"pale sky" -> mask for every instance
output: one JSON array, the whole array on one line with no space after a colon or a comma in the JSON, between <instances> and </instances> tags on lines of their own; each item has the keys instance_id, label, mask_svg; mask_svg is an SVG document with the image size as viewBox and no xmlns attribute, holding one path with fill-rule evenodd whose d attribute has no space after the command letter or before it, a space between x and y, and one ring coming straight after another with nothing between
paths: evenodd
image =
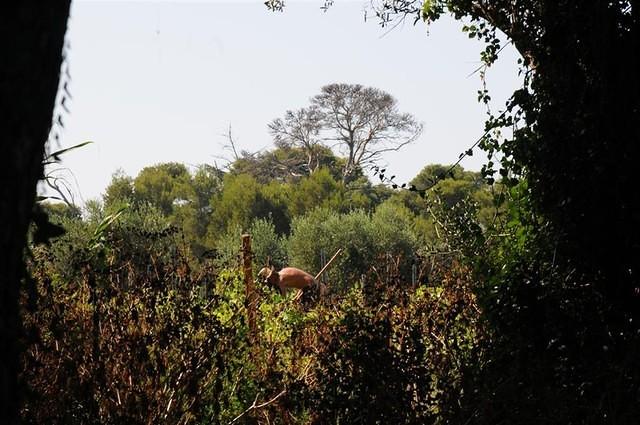
<instances>
[{"instance_id":1,"label":"pale sky","mask_svg":"<svg viewBox=\"0 0 640 425\"><path fill-rule=\"evenodd\" d=\"M409 181L428 163L453 163L482 133L486 109L475 100L481 85L478 75L469 76L479 65L480 43L461 33L461 23L446 18L428 28L423 23L413 26L409 21L387 33L373 17L365 22L363 10L369 1L338 1L326 14L319 10L322 0L289 1L285 13L270 13L261 1L114 1L74 0L69 26L71 85L72 100L61 142L62 148L91 139L95 144L67 154L62 165L72 171L78 202L100 197L118 167L133 177L144 167L169 160L194 165L219 162L229 124L240 148L250 151L273 147L266 125L289 109L302 108L326 83L358 83L387 91L397 99L400 111L412 113L425 127L421 138L401 151L384 157L389 169L399 182ZM500 108L518 84L515 49L509 47L503 52L501 61L489 71L488 80L495 108ZM477 154L462 163L465 168L480 169L483 157Z\"/></svg>"}]
</instances>

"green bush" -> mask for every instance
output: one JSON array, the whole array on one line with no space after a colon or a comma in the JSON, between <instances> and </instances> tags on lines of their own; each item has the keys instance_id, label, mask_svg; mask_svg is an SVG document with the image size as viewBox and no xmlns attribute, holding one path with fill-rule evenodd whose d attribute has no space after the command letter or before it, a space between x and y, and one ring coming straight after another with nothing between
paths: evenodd
<instances>
[{"instance_id":1,"label":"green bush","mask_svg":"<svg viewBox=\"0 0 640 425\"><path fill-rule=\"evenodd\" d=\"M370 217L361 210L346 214L342 214L322 209L318 209L307 215L294 219L292 225L292 233L288 242L289 255L292 265L302 268L314 274L321 270L321 251L328 259L341 247L344 251L333 264L327 273L332 290L342 290L349 284L359 281L362 273L366 272L375 257L374 243Z\"/></svg>"},{"instance_id":2,"label":"green bush","mask_svg":"<svg viewBox=\"0 0 640 425\"><path fill-rule=\"evenodd\" d=\"M482 330L468 269L460 266L447 267L434 270L433 278L443 286L435 288L418 287L414 289L406 289L399 285L386 286L381 302L369 303L369 298L359 286L353 287L338 304L328 307L320 307L306 314L311 318L314 338L306 341L314 354L309 375L304 385L293 386L292 397L298 405L305 407L314 423L387 424L410 424L445 423L458 412L458 400L462 397L467 369L483 359L477 343Z\"/></svg>"},{"instance_id":3,"label":"green bush","mask_svg":"<svg viewBox=\"0 0 640 425\"><path fill-rule=\"evenodd\" d=\"M256 269L266 254L286 265L286 252L307 255L310 262L319 260L318 249L345 248L331 273L330 287L339 289L343 296L322 303L302 305L258 285L255 338L250 330L244 284L234 260L240 249L240 228L231 229L219 242L219 260L195 260L181 233L160 210L147 204L119 212L114 222L108 213L96 207L90 220L65 221L68 233L48 246L34 247L29 267L37 301L30 304L28 287L24 287L23 319L25 327L22 380L29 389L22 414L26 423L228 423L240 416L238 423L291 423L295 424L344 423L429 423L457 413L467 369L483 357L476 343L482 333L471 288L470 271L452 260L430 270L431 287L406 285L398 264L383 264L387 254L408 255L415 249L416 240L411 230L412 214L387 202L372 215L359 211L343 214L320 209L298 219L290 241L285 242L268 219L254 220L251 226Z\"/></svg>"},{"instance_id":4,"label":"green bush","mask_svg":"<svg viewBox=\"0 0 640 425\"><path fill-rule=\"evenodd\" d=\"M285 247L286 243L285 239L277 234L274 224L268 219L256 219L251 224L247 233L251 235L253 257L254 273L266 264L268 258L271 258L272 264L277 267L280 268L287 264L287 257ZM243 233L238 225L234 227L229 228L216 245L217 258L213 262L220 268L230 267L240 269L241 239Z\"/></svg>"},{"instance_id":5,"label":"green bush","mask_svg":"<svg viewBox=\"0 0 640 425\"><path fill-rule=\"evenodd\" d=\"M307 215L294 219L292 225L292 232L288 244L289 256L292 264L314 273L321 269L321 255L323 251L327 261L340 247L344 250L326 273L332 289L339 292L347 288L353 283L361 281L363 275L369 272L372 267L381 272L388 269L393 265L400 273L400 277L406 281L410 279L410 263L417 248L417 239L412 230L412 218L407 209L399 209L383 204L376 213L370 215L361 210L343 214L322 209L318 209ZM392 264L399 260L400 264Z\"/></svg>"}]
</instances>

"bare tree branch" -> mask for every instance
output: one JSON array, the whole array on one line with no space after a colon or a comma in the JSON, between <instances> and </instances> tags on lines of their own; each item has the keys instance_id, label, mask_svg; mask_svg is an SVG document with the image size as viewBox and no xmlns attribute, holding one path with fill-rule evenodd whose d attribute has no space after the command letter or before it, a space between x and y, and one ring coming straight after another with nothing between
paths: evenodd
<instances>
[{"instance_id":1,"label":"bare tree branch","mask_svg":"<svg viewBox=\"0 0 640 425\"><path fill-rule=\"evenodd\" d=\"M322 128L322 115L315 106L308 108L302 108L296 111L286 111L284 120L279 118L272 121L268 126L277 147L284 148L298 148L302 150L306 156L307 160L307 169L309 174L313 173L319 166L319 157L322 145L319 135Z\"/></svg>"},{"instance_id":2,"label":"bare tree branch","mask_svg":"<svg viewBox=\"0 0 640 425\"><path fill-rule=\"evenodd\" d=\"M228 128L227 133L222 135L227 139L228 144L223 147L229 150L229 149L232 151L234 160L238 160L240 157L237 151L235 141L233 137L231 124L229 124Z\"/></svg>"},{"instance_id":3,"label":"bare tree branch","mask_svg":"<svg viewBox=\"0 0 640 425\"><path fill-rule=\"evenodd\" d=\"M223 165L219 167L216 163L216 168L223 170L230 170L233 164L241 160L251 159L256 157L262 153L266 148L265 147L253 152L242 149L240 150L237 142L233 135L231 123L229 125L227 131L220 135L226 139L226 142L222 146L223 151L231 151L232 157L230 158L224 155L213 155L213 158L223 161Z\"/></svg>"},{"instance_id":4,"label":"bare tree branch","mask_svg":"<svg viewBox=\"0 0 640 425\"><path fill-rule=\"evenodd\" d=\"M418 123L412 115L398 112L397 101L391 95L381 90L354 84L331 84L322 88L321 93L312 98L312 105L321 113L325 140L337 141L340 151L347 157L343 172L343 182L347 182L358 168L362 168L385 152L396 151L417 139L423 128L422 124Z\"/></svg>"},{"instance_id":5,"label":"bare tree branch","mask_svg":"<svg viewBox=\"0 0 640 425\"><path fill-rule=\"evenodd\" d=\"M236 422L245 415L254 410L257 410L265 407L273 403L286 393L286 389L283 389L281 392L271 399L263 403L257 404L258 396L257 394L252 404L240 414L233 419L233 420L227 424L231 425Z\"/></svg>"}]
</instances>

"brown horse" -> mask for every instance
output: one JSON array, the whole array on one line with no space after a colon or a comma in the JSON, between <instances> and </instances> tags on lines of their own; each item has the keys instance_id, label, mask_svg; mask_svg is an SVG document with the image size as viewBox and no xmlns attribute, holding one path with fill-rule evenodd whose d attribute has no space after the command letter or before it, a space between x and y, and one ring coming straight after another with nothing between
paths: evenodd
<instances>
[{"instance_id":1,"label":"brown horse","mask_svg":"<svg viewBox=\"0 0 640 425\"><path fill-rule=\"evenodd\" d=\"M300 290L300 291L309 289L318 288L321 296L323 296L325 292L324 285L320 284L312 275L300 269L293 267L286 267L277 272L273 267L264 267L258 272L258 277L264 279L270 285L279 289L281 294L283 295L294 289Z\"/></svg>"}]
</instances>

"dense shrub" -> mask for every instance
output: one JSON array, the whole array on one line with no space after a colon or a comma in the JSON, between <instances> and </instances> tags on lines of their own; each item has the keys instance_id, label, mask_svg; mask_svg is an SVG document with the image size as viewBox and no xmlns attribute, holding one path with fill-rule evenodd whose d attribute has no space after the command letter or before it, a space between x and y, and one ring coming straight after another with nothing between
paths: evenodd
<instances>
[{"instance_id":1,"label":"dense shrub","mask_svg":"<svg viewBox=\"0 0 640 425\"><path fill-rule=\"evenodd\" d=\"M241 349L241 341L230 342L236 335L227 331L215 313L221 299L211 290L217 279L210 269L193 272L177 248L167 256L155 251L153 244L174 237L170 230L144 235L147 246L136 245L136 238L119 239L118 230L108 235L108 248L94 252L88 249L75 249L76 274L61 273L51 252L38 248L34 252L31 268L37 291L37 305L25 309L24 318L27 335L22 378L30 392L23 410L24 421L36 423L188 423L207 416L205 406L212 406L212 413L219 412L223 402L214 389L222 385L225 350Z\"/></svg>"},{"instance_id":2,"label":"dense shrub","mask_svg":"<svg viewBox=\"0 0 640 425\"><path fill-rule=\"evenodd\" d=\"M313 424L349 423L358 424L390 423L407 424L440 423L457 409L457 400L461 397L465 370L481 358L476 341L482 331L468 270L458 265L451 268L443 265L439 270L434 269L432 279L440 281L442 286L407 289L399 285L379 285L384 294L372 303L360 285L353 287L339 303L326 307L322 305L307 313L306 322L312 337L305 340L306 352L314 353L304 385L293 385L290 396L298 406L305 406Z\"/></svg>"},{"instance_id":3,"label":"dense shrub","mask_svg":"<svg viewBox=\"0 0 640 425\"><path fill-rule=\"evenodd\" d=\"M34 247L23 295L24 347L22 380L29 391L23 410L24 422L93 423L226 423L355 424L632 423L639 413L640 371L636 361L640 340L631 316L610 307L595 283L573 269L568 259L556 253L547 221L532 212L526 180L511 187L494 186L502 192L492 207L492 220L480 213L490 208L471 195L450 204L437 193L420 199L427 210L433 240L427 247L414 227L426 214L417 217L398 197L391 197L372 212L318 209L294 219L290 237L279 234L271 219L251 219L248 229L253 237L254 273L270 256L276 267L292 264L314 272L340 247L345 251L327 272L332 295L317 302L303 297L301 303L259 284L255 330L249 329L245 286L238 273L241 227L231 227L216 241L216 257L205 260L195 255L174 221L148 202L123 211L117 202L104 209L94 204L84 219L63 209L52 209L52 220L63 224L68 232L49 246Z\"/></svg>"},{"instance_id":4,"label":"dense shrub","mask_svg":"<svg viewBox=\"0 0 640 425\"><path fill-rule=\"evenodd\" d=\"M255 272L266 264L268 259L271 259L272 264L276 267L280 268L287 264L286 241L284 237L278 235L272 222L268 219L257 219L252 222L248 232L252 237L252 247ZM240 227L236 226L227 230L223 237L222 236L216 245L217 258L213 262L221 268L228 267L239 267L240 263L241 237L242 233Z\"/></svg>"},{"instance_id":5,"label":"dense shrub","mask_svg":"<svg viewBox=\"0 0 640 425\"><path fill-rule=\"evenodd\" d=\"M431 286L411 286L401 279L400 262L386 269L366 268L371 254L361 257L348 249L343 271L358 266L367 277L331 302L301 305L267 288L258 286L257 324L255 340L248 327L244 285L237 272L220 271L212 262L196 262L179 230L169 225L163 215L152 208L120 211L117 221L99 209L90 221L67 221L68 233L50 246L34 247L30 267L36 297L25 286L23 308L25 334L22 380L29 390L22 413L25 423L228 423L237 418L242 423L422 423L441 417L450 406L448 399L459 398L464 369L479 355L474 342L480 330L469 272L450 258L433 260L440 266L430 268ZM413 239L406 229L412 215L386 207L371 216L363 212L341 215L317 210L314 215L326 214L324 224L351 247L379 252L412 248ZM283 244L269 221L253 222L255 255L277 252ZM239 235L232 235L227 243L238 253L240 242Z\"/></svg>"},{"instance_id":6,"label":"dense shrub","mask_svg":"<svg viewBox=\"0 0 640 425\"><path fill-rule=\"evenodd\" d=\"M307 215L293 220L292 231L288 244L289 256L292 264L313 272L321 270L321 252L327 259L341 247L344 251L333 264L328 272L331 289L340 292L346 289L352 284L362 280L363 275L369 271L371 266L379 268L387 268L387 262L397 257L401 257L403 266L400 271L405 281L410 279L410 263L417 248L416 238L411 229L411 217L407 210L382 205L372 216L363 211L355 211L344 214L318 209Z\"/></svg>"},{"instance_id":7,"label":"dense shrub","mask_svg":"<svg viewBox=\"0 0 640 425\"><path fill-rule=\"evenodd\" d=\"M524 180L504 194L508 202L501 209L503 216L494 227L483 232L476 218L474 204L462 203L443 215L442 220L446 227L444 234L451 249L463 253L464 262L474 269L474 278L478 283L475 290L483 313L485 336L474 342L482 348L483 359L465 373L463 396L459 400L460 409L451 417L453 423L485 424L506 423L535 424L544 423L571 424L634 423L639 413L640 369L634 360L640 351L640 340L636 324L625 312L612 308L595 282L571 267L556 249L555 238L547 221L533 213L527 185Z\"/></svg>"}]
</instances>

